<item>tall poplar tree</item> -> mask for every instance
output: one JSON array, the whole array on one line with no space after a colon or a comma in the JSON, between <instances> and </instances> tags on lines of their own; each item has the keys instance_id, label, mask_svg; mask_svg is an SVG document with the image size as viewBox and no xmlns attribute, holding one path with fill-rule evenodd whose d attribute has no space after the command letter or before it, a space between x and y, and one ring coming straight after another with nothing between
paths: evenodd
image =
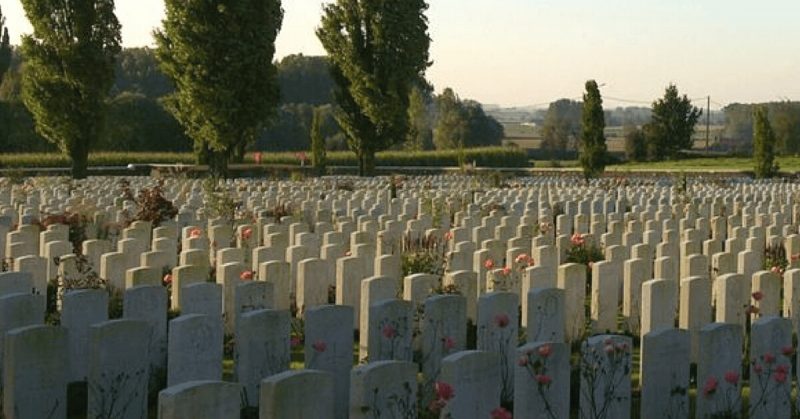
<instances>
[{"instance_id":1,"label":"tall poplar tree","mask_svg":"<svg viewBox=\"0 0 800 419\"><path fill-rule=\"evenodd\" d=\"M428 6L425 0L336 0L324 6L322 19L317 35L329 56L332 76L338 87L335 94L338 105L337 119L347 136L350 148L357 154L360 176L373 174L375 165L375 153L405 140L409 130L408 110L411 87L424 77L424 72L430 65L428 52L430 43L426 13Z\"/></svg>"},{"instance_id":2,"label":"tall poplar tree","mask_svg":"<svg viewBox=\"0 0 800 419\"><path fill-rule=\"evenodd\" d=\"M162 70L175 83L176 92L167 99L167 107L194 141L199 162L208 164L214 176L227 176L229 159L242 160L247 144L252 143L263 126L275 112L279 101L276 67L273 62L276 38L283 22L283 11L280 0L165 0L166 14L162 29L155 32L158 59Z\"/></svg>"},{"instance_id":3,"label":"tall poplar tree","mask_svg":"<svg viewBox=\"0 0 800 419\"><path fill-rule=\"evenodd\" d=\"M580 156L580 162L586 179L597 177L604 172L607 159L607 150L606 139L604 134L605 124L605 117L603 109L603 101L597 84L594 80L590 80L585 83L586 92L583 96L582 129Z\"/></svg>"},{"instance_id":4,"label":"tall poplar tree","mask_svg":"<svg viewBox=\"0 0 800 419\"><path fill-rule=\"evenodd\" d=\"M33 29L33 33L22 38L22 52L26 65L23 75L22 100L34 117L37 132L54 144L72 159L72 178L81 179L87 177L88 155L91 148L101 137L108 93L114 81L114 65L116 57L120 51L121 27L114 13L114 0L82 0L64 1L42 0L22 0L22 4Z\"/></svg>"},{"instance_id":5,"label":"tall poplar tree","mask_svg":"<svg viewBox=\"0 0 800 419\"><path fill-rule=\"evenodd\" d=\"M6 20L0 8L0 30L2 33L2 38L0 38L0 83L1 83L10 66L12 53L10 43L10 39L8 29L5 24Z\"/></svg>"},{"instance_id":6,"label":"tall poplar tree","mask_svg":"<svg viewBox=\"0 0 800 419\"><path fill-rule=\"evenodd\" d=\"M775 154L777 146L777 137L770 123L767 108L763 106L757 106L754 111L754 130L753 134L754 160L754 170L757 178L768 178L777 175L779 170L777 163L775 163Z\"/></svg>"}]
</instances>

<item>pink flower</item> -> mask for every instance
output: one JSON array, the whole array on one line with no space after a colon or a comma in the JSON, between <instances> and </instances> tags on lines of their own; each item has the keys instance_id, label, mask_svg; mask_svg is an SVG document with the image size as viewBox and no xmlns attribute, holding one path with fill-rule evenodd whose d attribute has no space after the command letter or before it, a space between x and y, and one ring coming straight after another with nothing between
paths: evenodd
<instances>
[{"instance_id":1,"label":"pink flower","mask_svg":"<svg viewBox=\"0 0 800 419\"><path fill-rule=\"evenodd\" d=\"M513 419L511 413L505 409L501 407L498 407L491 412L491 419Z\"/></svg>"},{"instance_id":2,"label":"pink flower","mask_svg":"<svg viewBox=\"0 0 800 419\"><path fill-rule=\"evenodd\" d=\"M585 238L582 234L578 233L576 233L571 236L571 243L575 246L583 246L585 243Z\"/></svg>"},{"instance_id":3,"label":"pink flower","mask_svg":"<svg viewBox=\"0 0 800 419\"><path fill-rule=\"evenodd\" d=\"M242 239L244 240L248 240L251 238L253 230L249 227L246 227L248 228L243 229L241 233Z\"/></svg>"},{"instance_id":4,"label":"pink flower","mask_svg":"<svg viewBox=\"0 0 800 419\"><path fill-rule=\"evenodd\" d=\"M487 259L484 263L484 268L488 270L490 270L494 268L494 261L491 259Z\"/></svg>"},{"instance_id":5,"label":"pink flower","mask_svg":"<svg viewBox=\"0 0 800 419\"><path fill-rule=\"evenodd\" d=\"M761 301L763 297L763 292L759 291L757 291L752 293L752 298L756 301Z\"/></svg>"},{"instance_id":6,"label":"pink flower","mask_svg":"<svg viewBox=\"0 0 800 419\"><path fill-rule=\"evenodd\" d=\"M296 347L300 345L302 343L300 338L297 336L291 336L290 341L291 347Z\"/></svg>"},{"instance_id":7,"label":"pink flower","mask_svg":"<svg viewBox=\"0 0 800 419\"><path fill-rule=\"evenodd\" d=\"M518 364L519 366L524 367L528 365L528 360L527 356L521 356L518 360Z\"/></svg>"},{"instance_id":8,"label":"pink flower","mask_svg":"<svg viewBox=\"0 0 800 419\"><path fill-rule=\"evenodd\" d=\"M448 336L442 339L443 343L443 346L445 350L449 351L455 348L456 344L455 340L452 337Z\"/></svg>"},{"instance_id":9,"label":"pink flower","mask_svg":"<svg viewBox=\"0 0 800 419\"><path fill-rule=\"evenodd\" d=\"M240 275L240 279L244 281L249 281L253 279L253 271L249 270L244 270Z\"/></svg>"},{"instance_id":10,"label":"pink flower","mask_svg":"<svg viewBox=\"0 0 800 419\"><path fill-rule=\"evenodd\" d=\"M552 380L550 376L542 374L537 374L534 378L534 379L538 384L543 385L547 385L551 384Z\"/></svg>"},{"instance_id":11,"label":"pink flower","mask_svg":"<svg viewBox=\"0 0 800 419\"><path fill-rule=\"evenodd\" d=\"M502 329L508 326L510 322L509 316L504 313L502 313L495 316L494 321L497 326Z\"/></svg>"},{"instance_id":12,"label":"pink flower","mask_svg":"<svg viewBox=\"0 0 800 419\"><path fill-rule=\"evenodd\" d=\"M783 271L781 267L779 266L774 266L769 270L773 273L778 275L782 275L783 273Z\"/></svg>"},{"instance_id":13,"label":"pink flower","mask_svg":"<svg viewBox=\"0 0 800 419\"><path fill-rule=\"evenodd\" d=\"M454 235L452 231L447 231L444 235L444 239L448 241L452 240L454 237Z\"/></svg>"},{"instance_id":14,"label":"pink flower","mask_svg":"<svg viewBox=\"0 0 800 419\"><path fill-rule=\"evenodd\" d=\"M511 268L507 266L506 266L502 268L502 272L501 270L503 276L508 276L511 272Z\"/></svg>"},{"instance_id":15,"label":"pink flower","mask_svg":"<svg viewBox=\"0 0 800 419\"><path fill-rule=\"evenodd\" d=\"M202 231L198 228L192 228L194 229L190 230L189 235L190 238L200 238L202 234Z\"/></svg>"},{"instance_id":16,"label":"pink flower","mask_svg":"<svg viewBox=\"0 0 800 419\"><path fill-rule=\"evenodd\" d=\"M173 279L173 278L171 274L167 274L163 277L163 281L164 285L169 285L172 283Z\"/></svg>"},{"instance_id":17,"label":"pink flower","mask_svg":"<svg viewBox=\"0 0 800 419\"><path fill-rule=\"evenodd\" d=\"M318 340L312 344L312 348L318 353L321 353L326 351L327 345L324 341L320 340Z\"/></svg>"},{"instance_id":18,"label":"pink flower","mask_svg":"<svg viewBox=\"0 0 800 419\"><path fill-rule=\"evenodd\" d=\"M787 357L789 357L794 354L795 351L793 346L789 345L788 346L784 346L781 350L782 354Z\"/></svg>"},{"instance_id":19,"label":"pink flower","mask_svg":"<svg viewBox=\"0 0 800 419\"><path fill-rule=\"evenodd\" d=\"M454 397L454 391L453 387L449 384L445 382L437 381L434 386L437 399L448 401Z\"/></svg>"},{"instance_id":20,"label":"pink flower","mask_svg":"<svg viewBox=\"0 0 800 419\"><path fill-rule=\"evenodd\" d=\"M543 345L539 347L537 351L539 356L543 358L545 358L549 357L552 353L552 347L549 345Z\"/></svg>"},{"instance_id":21,"label":"pink flower","mask_svg":"<svg viewBox=\"0 0 800 419\"><path fill-rule=\"evenodd\" d=\"M800 254L794 254L790 256L790 258L792 262L796 262L796 261L800 260Z\"/></svg>"},{"instance_id":22,"label":"pink flower","mask_svg":"<svg viewBox=\"0 0 800 419\"><path fill-rule=\"evenodd\" d=\"M710 376L706 381L705 385L703 387L702 392L704 396L708 398L709 397L714 394L717 388L718 384L718 382L716 378L712 376Z\"/></svg>"},{"instance_id":23,"label":"pink flower","mask_svg":"<svg viewBox=\"0 0 800 419\"><path fill-rule=\"evenodd\" d=\"M771 364L774 363L776 358L775 357L772 353L768 352L762 356L763 361L767 364Z\"/></svg>"},{"instance_id":24,"label":"pink flower","mask_svg":"<svg viewBox=\"0 0 800 419\"><path fill-rule=\"evenodd\" d=\"M347 250L349 251L346 251L344 255L348 257L352 255L351 251Z\"/></svg>"},{"instance_id":25,"label":"pink flower","mask_svg":"<svg viewBox=\"0 0 800 419\"><path fill-rule=\"evenodd\" d=\"M533 263L533 259L529 256L528 255L523 253L523 254L518 255L515 259L516 264L521 264L532 265Z\"/></svg>"},{"instance_id":26,"label":"pink flower","mask_svg":"<svg viewBox=\"0 0 800 419\"><path fill-rule=\"evenodd\" d=\"M616 349L614 345L612 344L606 344L604 347L604 352L609 355L614 354L616 351Z\"/></svg>"},{"instance_id":27,"label":"pink flower","mask_svg":"<svg viewBox=\"0 0 800 419\"><path fill-rule=\"evenodd\" d=\"M398 335L397 331L392 325L388 324L387 324L383 327L382 331L382 335L386 338L388 339L392 339L394 338Z\"/></svg>"},{"instance_id":28,"label":"pink flower","mask_svg":"<svg viewBox=\"0 0 800 419\"><path fill-rule=\"evenodd\" d=\"M739 373L731 370L732 371L727 371L724 375L724 377L725 381L732 385L736 385L738 383L739 379Z\"/></svg>"}]
</instances>

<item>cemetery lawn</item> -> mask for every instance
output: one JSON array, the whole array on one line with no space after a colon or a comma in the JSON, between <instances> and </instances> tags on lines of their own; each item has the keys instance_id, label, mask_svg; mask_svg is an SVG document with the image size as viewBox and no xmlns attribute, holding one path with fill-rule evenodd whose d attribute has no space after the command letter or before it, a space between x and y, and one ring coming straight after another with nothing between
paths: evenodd
<instances>
[{"instance_id":1,"label":"cemetery lawn","mask_svg":"<svg viewBox=\"0 0 800 419\"><path fill-rule=\"evenodd\" d=\"M744 157L721 157L719 158L694 158L671 161L653 162L629 163L614 165L607 167L608 171L616 172L639 171L703 171L726 172L748 172L753 170L753 162L752 158ZM779 165L781 172L788 173L792 173L800 171L800 157L778 157L776 160Z\"/></svg>"}]
</instances>

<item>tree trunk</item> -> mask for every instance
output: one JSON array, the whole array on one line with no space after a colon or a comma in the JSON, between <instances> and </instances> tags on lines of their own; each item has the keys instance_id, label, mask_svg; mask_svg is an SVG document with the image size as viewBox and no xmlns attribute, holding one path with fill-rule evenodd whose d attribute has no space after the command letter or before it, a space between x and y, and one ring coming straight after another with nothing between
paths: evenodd
<instances>
[{"instance_id":1,"label":"tree trunk","mask_svg":"<svg viewBox=\"0 0 800 419\"><path fill-rule=\"evenodd\" d=\"M71 160L71 174L73 179L85 179L88 175L88 157L89 151L87 145L79 140L69 151L69 153Z\"/></svg>"},{"instance_id":2,"label":"tree trunk","mask_svg":"<svg viewBox=\"0 0 800 419\"><path fill-rule=\"evenodd\" d=\"M365 176L374 176L375 172L375 154L374 150L366 150L365 157L365 162L364 166Z\"/></svg>"},{"instance_id":3,"label":"tree trunk","mask_svg":"<svg viewBox=\"0 0 800 419\"><path fill-rule=\"evenodd\" d=\"M220 178L227 179L229 175L228 166L228 162L230 157L230 153L226 151L221 151L211 150L209 158L209 170L211 175L216 178Z\"/></svg>"}]
</instances>

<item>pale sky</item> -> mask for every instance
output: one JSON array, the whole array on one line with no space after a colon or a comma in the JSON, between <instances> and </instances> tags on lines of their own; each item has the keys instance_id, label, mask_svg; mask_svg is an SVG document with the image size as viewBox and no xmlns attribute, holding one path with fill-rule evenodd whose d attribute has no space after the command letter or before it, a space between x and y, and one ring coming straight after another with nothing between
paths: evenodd
<instances>
[{"instance_id":1,"label":"pale sky","mask_svg":"<svg viewBox=\"0 0 800 419\"><path fill-rule=\"evenodd\" d=\"M596 79L601 85L607 107L630 104L612 98L649 102L662 95L666 85L671 82L692 98L711 96L715 104L800 99L800 0L429 0L432 66L427 75L438 91L451 86L461 97L504 106L542 104L559 98L580 96L586 79ZM320 15L322 0L284 0L285 20L277 41L277 59L294 52L317 56L324 53L314 34ZM123 26L124 46L152 45L151 33L163 17L163 0L117 0L117 14ZM19 0L0 0L14 44L18 43L19 33L31 31Z\"/></svg>"}]
</instances>

